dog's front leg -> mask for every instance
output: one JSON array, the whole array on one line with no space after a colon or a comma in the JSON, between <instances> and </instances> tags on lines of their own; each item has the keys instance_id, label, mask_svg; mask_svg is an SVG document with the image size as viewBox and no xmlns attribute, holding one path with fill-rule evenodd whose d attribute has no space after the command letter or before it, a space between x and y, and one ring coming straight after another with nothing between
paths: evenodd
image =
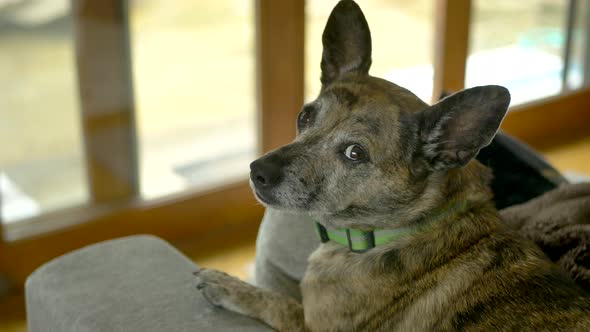
<instances>
[{"instance_id":1,"label":"dog's front leg","mask_svg":"<svg viewBox=\"0 0 590 332\"><path fill-rule=\"evenodd\" d=\"M202 269L194 273L197 278L197 287L208 301L216 306L261 320L273 328L279 331L306 331L302 305L293 299L281 294L268 290L256 287L220 271L208 269Z\"/></svg>"}]
</instances>

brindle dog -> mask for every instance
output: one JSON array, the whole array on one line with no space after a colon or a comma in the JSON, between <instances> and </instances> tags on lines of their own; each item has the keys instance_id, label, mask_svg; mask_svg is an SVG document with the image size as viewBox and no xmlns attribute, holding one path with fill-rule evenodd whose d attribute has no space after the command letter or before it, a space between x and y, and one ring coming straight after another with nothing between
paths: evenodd
<instances>
[{"instance_id":1,"label":"brindle dog","mask_svg":"<svg viewBox=\"0 0 590 332\"><path fill-rule=\"evenodd\" d=\"M268 207L309 214L324 226L364 230L397 229L401 234L396 239L362 253L351 252L348 247L332 242L324 243L309 259L309 265L301 285L303 299L302 303L278 293L255 287L218 271L203 269L197 273L198 287L212 304L256 318L281 331L353 331L544 330L559 331L590 330L590 298L534 245L507 230L500 221L489 186L492 173L473 158L494 136L506 113L510 98L508 91L501 86L481 86L459 92L430 107L406 89L368 74L371 63L371 37L364 15L354 1L342 0L332 11L323 35L322 89L318 99L304 106L298 118L298 135L294 142L267 154L251 164L251 184L258 200Z\"/></svg>"}]
</instances>

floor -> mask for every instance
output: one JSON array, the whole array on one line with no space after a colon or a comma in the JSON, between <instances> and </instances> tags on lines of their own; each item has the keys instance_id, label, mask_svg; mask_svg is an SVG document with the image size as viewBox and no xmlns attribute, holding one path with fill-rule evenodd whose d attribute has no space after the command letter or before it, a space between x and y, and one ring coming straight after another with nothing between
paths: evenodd
<instances>
[{"instance_id":1,"label":"floor","mask_svg":"<svg viewBox=\"0 0 590 332\"><path fill-rule=\"evenodd\" d=\"M581 175L590 176L590 137L586 137L569 143L564 145L548 149L543 151L545 158L553 165L561 171L565 173L574 172Z\"/></svg>"},{"instance_id":2,"label":"floor","mask_svg":"<svg viewBox=\"0 0 590 332\"><path fill-rule=\"evenodd\" d=\"M203 257L196 254L192 255L188 250L188 255L194 260L198 262L200 266L219 269L244 279L248 278L255 251L255 246L253 242L241 244L222 252ZM546 158L562 172L573 172L581 174L590 175L590 137L561 146L544 151ZM19 296L13 296L0 300L0 332L27 332L23 309L23 299Z\"/></svg>"}]
</instances>

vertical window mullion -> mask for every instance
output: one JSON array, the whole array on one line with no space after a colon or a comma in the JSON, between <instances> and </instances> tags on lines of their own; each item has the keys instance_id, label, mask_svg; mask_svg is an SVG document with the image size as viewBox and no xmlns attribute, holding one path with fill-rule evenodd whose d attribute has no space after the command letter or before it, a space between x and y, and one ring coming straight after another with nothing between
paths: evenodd
<instances>
[{"instance_id":1,"label":"vertical window mullion","mask_svg":"<svg viewBox=\"0 0 590 332\"><path fill-rule=\"evenodd\" d=\"M590 86L590 4L586 3L584 7L585 13L583 13L584 17L585 17L584 21L584 30L583 36L584 40L583 49L584 47L583 54L583 82L582 86L585 87Z\"/></svg>"},{"instance_id":2,"label":"vertical window mullion","mask_svg":"<svg viewBox=\"0 0 590 332\"><path fill-rule=\"evenodd\" d=\"M84 141L89 188L93 203L100 203L126 199L136 196L138 192L138 173L132 78L130 54L127 0L73 0L72 5L75 39L82 128Z\"/></svg>"},{"instance_id":3,"label":"vertical window mullion","mask_svg":"<svg viewBox=\"0 0 590 332\"><path fill-rule=\"evenodd\" d=\"M296 136L295 120L304 99L304 0L257 0L256 7L258 104L260 109L259 118L260 146L261 152L265 152L290 142Z\"/></svg>"},{"instance_id":4,"label":"vertical window mullion","mask_svg":"<svg viewBox=\"0 0 590 332\"><path fill-rule=\"evenodd\" d=\"M562 92L569 90L568 83L569 70L571 62L572 49L573 45L573 33L575 25L576 15L578 4L578 0L568 0L567 11L566 15L565 30L566 35L565 44L563 50L563 57L562 80Z\"/></svg>"},{"instance_id":5,"label":"vertical window mullion","mask_svg":"<svg viewBox=\"0 0 590 332\"><path fill-rule=\"evenodd\" d=\"M443 92L455 92L464 89L466 67L468 51L471 5L471 0L437 0L436 5L435 29L434 68L434 72L433 101L437 101Z\"/></svg>"}]
</instances>

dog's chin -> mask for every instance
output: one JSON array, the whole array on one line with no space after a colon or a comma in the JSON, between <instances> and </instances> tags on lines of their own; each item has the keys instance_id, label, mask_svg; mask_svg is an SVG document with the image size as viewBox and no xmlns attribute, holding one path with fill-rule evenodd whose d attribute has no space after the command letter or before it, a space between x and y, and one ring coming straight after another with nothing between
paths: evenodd
<instances>
[{"instance_id":1,"label":"dog's chin","mask_svg":"<svg viewBox=\"0 0 590 332\"><path fill-rule=\"evenodd\" d=\"M299 209L299 208L287 206L283 204L281 204L278 200L271 196L262 194L253 187L253 191L256 198L261 204L267 208L271 208L275 210L294 213L307 212L307 210L303 208Z\"/></svg>"},{"instance_id":2,"label":"dog's chin","mask_svg":"<svg viewBox=\"0 0 590 332\"><path fill-rule=\"evenodd\" d=\"M255 197L261 204L267 208L271 208L275 210L280 211L291 213L302 213L309 214L312 212L307 207L303 207L291 206L283 204L275 200L271 200L268 198L262 195L258 192L254 190Z\"/></svg>"},{"instance_id":3,"label":"dog's chin","mask_svg":"<svg viewBox=\"0 0 590 332\"><path fill-rule=\"evenodd\" d=\"M260 203L266 207L275 208L275 209L280 208L280 207L276 199L269 194L262 194L250 180L250 185L253 192L256 198Z\"/></svg>"},{"instance_id":4,"label":"dog's chin","mask_svg":"<svg viewBox=\"0 0 590 332\"><path fill-rule=\"evenodd\" d=\"M258 190L254 184L250 180L250 185L255 197L263 206L277 210L294 213L308 213L312 212L309 206L293 206L280 201L270 192L266 192L262 190Z\"/></svg>"},{"instance_id":5,"label":"dog's chin","mask_svg":"<svg viewBox=\"0 0 590 332\"><path fill-rule=\"evenodd\" d=\"M253 190L256 198L261 204L267 207L275 207L276 203L272 203L274 202L270 199L265 197L261 194L255 189Z\"/></svg>"}]
</instances>

